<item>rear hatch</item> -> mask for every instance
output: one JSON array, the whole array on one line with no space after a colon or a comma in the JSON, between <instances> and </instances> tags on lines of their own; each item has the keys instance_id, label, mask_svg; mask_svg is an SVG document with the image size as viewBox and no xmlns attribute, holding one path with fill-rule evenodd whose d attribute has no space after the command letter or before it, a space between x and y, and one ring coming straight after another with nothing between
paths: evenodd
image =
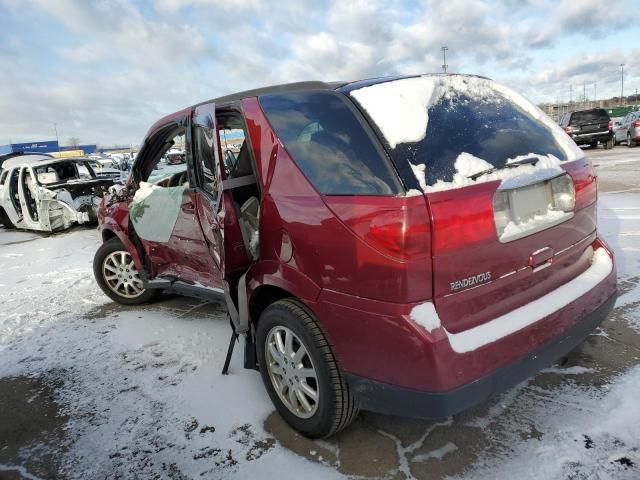
<instances>
[{"instance_id":1,"label":"rear hatch","mask_svg":"<svg viewBox=\"0 0 640 480\"><path fill-rule=\"evenodd\" d=\"M432 228L431 251L433 262L432 292L425 292L425 297L432 296L443 325L451 332L460 332L486 322L544 295L586 270L590 264L596 225L596 187L594 170L582 152L560 128L533 105L514 92L487 79L458 75L436 75L396 80L357 87L347 91L374 125L407 188L421 191L427 203Z\"/></svg>"},{"instance_id":2,"label":"rear hatch","mask_svg":"<svg viewBox=\"0 0 640 480\"><path fill-rule=\"evenodd\" d=\"M609 131L611 127L610 118L605 110L601 109L593 109L572 113L569 124L566 128L567 133L578 135L596 133L604 133Z\"/></svg>"}]
</instances>

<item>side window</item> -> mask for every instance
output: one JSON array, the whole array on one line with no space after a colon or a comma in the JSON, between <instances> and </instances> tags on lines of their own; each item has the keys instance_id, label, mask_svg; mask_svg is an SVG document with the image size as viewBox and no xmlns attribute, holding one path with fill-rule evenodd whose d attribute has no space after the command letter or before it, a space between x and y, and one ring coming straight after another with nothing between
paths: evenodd
<instances>
[{"instance_id":1,"label":"side window","mask_svg":"<svg viewBox=\"0 0 640 480\"><path fill-rule=\"evenodd\" d=\"M184 128L176 129L155 138L151 141L162 146L149 157L141 157L141 161L134 167L140 171L140 180L154 184L160 187L173 187L188 186L188 181L185 148L185 139Z\"/></svg>"},{"instance_id":2,"label":"side window","mask_svg":"<svg viewBox=\"0 0 640 480\"><path fill-rule=\"evenodd\" d=\"M199 126L195 126L193 130L193 146L195 167L197 171L196 178L200 188L215 196L217 192L217 177L215 165L215 145L212 129Z\"/></svg>"},{"instance_id":3,"label":"side window","mask_svg":"<svg viewBox=\"0 0 640 480\"><path fill-rule=\"evenodd\" d=\"M260 98L261 105L272 126L299 168L320 193L331 195L351 195L355 194L370 195L392 195L400 193L401 187L397 176L377 141L367 130L362 121L358 119L355 108L350 108L346 99L340 93L312 91L269 95Z\"/></svg>"},{"instance_id":4,"label":"side window","mask_svg":"<svg viewBox=\"0 0 640 480\"><path fill-rule=\"evenodd\" d=\"M252 173L250 159L248 150L245 144L245 134L243 129L238 128L228 127L221 125L219 128L219 138L222 154L222 158L226 176L229 178L235 178L251 174Z\"/></svg>"}]
</instances>

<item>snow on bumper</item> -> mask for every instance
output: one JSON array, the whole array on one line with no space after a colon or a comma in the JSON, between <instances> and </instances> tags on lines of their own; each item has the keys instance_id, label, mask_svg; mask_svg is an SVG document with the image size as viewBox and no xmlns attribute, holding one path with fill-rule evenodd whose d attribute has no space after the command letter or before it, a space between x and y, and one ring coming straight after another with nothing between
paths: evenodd
<instances>
[{"instance_id":1,"label":"snow on bumper","mask_svg":"<svg viewBox=\"0 0 640 480\"><path fill-rule=\"evenodd\" d=\"M616 294L616 278L615 265L605 245L598 238L592 245L594 252L598 252L590 268L553 294L514 311L507 318L497 317L486 329L452 334L441 325L435 308L422 307L415 311L416 304L401 304L376 301L324 290L315 302L308 302L310 308L318 313L345 372L353 376L417 391L446 392L477 380L528 355L541 346L553 343L575 327L593 330L588 321L600 307L606 304ZM558 358L549 359L549 364ZM511 319L514 325L507 325Z\"/></svg>"},{"instance_id":2,"label":"snow on bumper","mask_svg":"<svg viewBox=\"0 0 640 480\"><path fill-rule=\"evenodd\" d=\"M525 328L563 308L572 302L589 292L609 276L613 270L613 261L608 252L603 248L599 248L594 252L592 264L587 270L572 280L546 295L530 303L481 325L459 333L451 333L444 329L453 350L458 353L463 353L475 350ZM439 320L432 320L432 324L441 324Z\"/></svg>"}]
</instances>

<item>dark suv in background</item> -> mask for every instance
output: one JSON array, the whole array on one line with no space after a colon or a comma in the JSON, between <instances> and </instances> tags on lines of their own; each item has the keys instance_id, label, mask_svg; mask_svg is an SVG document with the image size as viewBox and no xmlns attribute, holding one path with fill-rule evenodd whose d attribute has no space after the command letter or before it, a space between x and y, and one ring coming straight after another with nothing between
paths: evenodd
<instances>
[{"instance_id":1,"label":"dark suv in background","mask_svg":"<svg viewBox=\"0 0 640 480\"><path fill-rule=\"evenodd\" d=\"M613 148L614 144L613 127L612 122L606 110L599 108L570 112L568 112L561 117L559 124L574 141L578 145L589 145L593 148L597 147L598 143L602 143L605 149Z\"/></svg>"}]
</instances>

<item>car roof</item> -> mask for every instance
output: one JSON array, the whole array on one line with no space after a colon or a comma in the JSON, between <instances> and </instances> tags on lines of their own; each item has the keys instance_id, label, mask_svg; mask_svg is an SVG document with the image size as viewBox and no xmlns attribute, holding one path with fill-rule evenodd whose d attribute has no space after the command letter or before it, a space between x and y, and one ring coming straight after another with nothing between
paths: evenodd
<instances>
[{"instance_id":1,"label":"car roof","mask_svg":"<svg viewBox=\"0 0 640 480\"><path fill-rule=\"evenodd\" d=\"M17 156L5 161L2 166L3 169L8 169L17 166L41 166L70 161L77 161L88 160L83 157L61 158L54 158L48 155L38 154L30 154L28 155L23 155Z\"/></svg>"},{"instance_id":2,"label":"car roof","mask_svg":"<svg viewBox=\"0 0 640 480\"><path fill-rule=\"evenodd\" d=\"M248 98L273 94L278 93L286 93L298 91L313 90L339 90L345 94L354 89L361 88L379 83L408 78L415 78L423 76L461 76L481 78L487 78L476 75L453 73L434 73L430 74L376 77L354 81L335 81L331 82L315 81L307 81L281 84L243 91L234 93L204 101L162 117L151 126L145 135L145 139L152 135L161 127L173 121L179 121L191 112L193 108L210 103L215 103L219 105L236 102Z\"/></svg>"}]
</instances>

